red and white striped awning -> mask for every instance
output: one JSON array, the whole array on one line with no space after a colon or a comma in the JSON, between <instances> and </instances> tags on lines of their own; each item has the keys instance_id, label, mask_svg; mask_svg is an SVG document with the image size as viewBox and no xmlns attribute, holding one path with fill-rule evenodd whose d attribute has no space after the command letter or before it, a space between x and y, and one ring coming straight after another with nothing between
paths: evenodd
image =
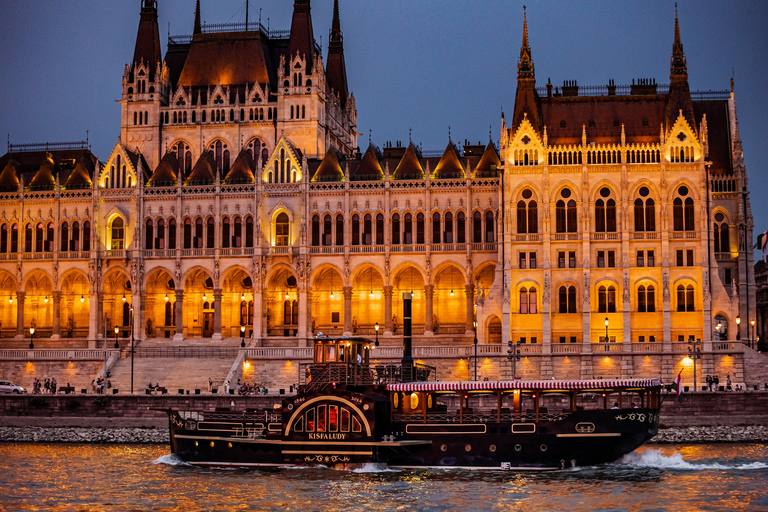
<instances>
[{"instance_id":1,"label":"red and white striped awning","mask_svg":"<svg viewBox=\"0 0 768 512\"><path fill-rule=\"evenodd\" d=\"M523 380L505 381L475 381L431 382L415 382L392 384L386 385L389 391L405 392L422 391L467 391L528 390L598 390L622 388L642 388L657 387L662 385L660 378L650 378L646 379L564 380L543 380L527 381Z\"/></svg>"}]
</instances>

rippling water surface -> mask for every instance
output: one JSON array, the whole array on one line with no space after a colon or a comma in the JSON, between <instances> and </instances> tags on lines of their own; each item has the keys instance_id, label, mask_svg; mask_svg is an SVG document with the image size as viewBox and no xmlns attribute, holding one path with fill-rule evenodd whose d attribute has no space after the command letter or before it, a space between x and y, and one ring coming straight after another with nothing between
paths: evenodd
<instances>
[{"instance_id":1,"label":"rippling water surface","mask_svg":"<svg viewBox=\"0 0 768 512\"><path fill-rule=\"evenodd\" d=\"M761 444L681 445L643 448L614 464L559 472L529 473L490 471L446 470L348 472L300 468L269 471L202 469L186 465L168 454L167 446L133 445L114 446L94 445L0 444L0 511L30 510L51 511L197 511L276 510L369 511L379 510L546 511L768 511L768 446Z\"/></svg>"}]
</instances>

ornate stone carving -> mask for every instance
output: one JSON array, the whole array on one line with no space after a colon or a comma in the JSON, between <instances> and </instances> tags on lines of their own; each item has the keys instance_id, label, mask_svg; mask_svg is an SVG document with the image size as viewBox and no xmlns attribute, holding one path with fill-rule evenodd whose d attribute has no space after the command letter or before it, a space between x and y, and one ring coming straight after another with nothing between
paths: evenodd
<instances>
[{"instance_id":1,"label":"ornate stone carving","mask_svg":"<svg viewBox=\"0 0 768 512\"><path fill-rule=\"evenodd\" d=\"M583 299L583 305L587 311L591 301L590 294L590 280L589 275L585 273L584 276Z\"/></svg>"},{"instance_id":2,"label":"ornate stone carving","mask_svg":"<svg viewBox=\"0 0 768 512\"><path fill-rule=\"evenodd\" d=\"M663 270L663 300L665 303L669 303L671 299L670 297L669 280L669 275L668 270Z\"/></svg>"},{"instance_id":3,"label":"ornate stone carving","mask_svg":"<svg viewBox=\"0 0 768 512\"><path fill-rule=\"evenodd\" d=\"M544 271L544 280L542 296L542 300L543 304L548 305L550 301L550 278L549 271Z\"/></svg>"},{"instance_id":4,"label":"ornate stone carving","mask_svg":"<svg viewBox=\"0 0 768 512\"><path fill-rule=\"evenodd\" d=\"M625 270L623 278L623 298L624 304L628 304L630 301L630 293L629 274Z\"/></svg>"}]
</instances>

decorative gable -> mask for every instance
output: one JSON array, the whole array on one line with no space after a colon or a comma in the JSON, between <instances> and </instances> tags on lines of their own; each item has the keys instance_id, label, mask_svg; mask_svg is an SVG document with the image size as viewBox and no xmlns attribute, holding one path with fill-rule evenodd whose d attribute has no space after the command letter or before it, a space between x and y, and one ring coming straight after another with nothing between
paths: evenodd
<instances>
[{"instance_id":1,"label":"decorative gable","mask_svg":"<svg viewBox=\"0 0 768 512\"><path fill-rule=\"evenodd\" d=\"M526 114L514 134L510 134L504 160L509 163L517 166L534 165L538 165L543 162L545 153L544 145L538 136Z\"/></svg>"},{"instance_id":2,"label":"decorative gable","mask_svg":"<svg viewBox=\"0 0 768 512\"><path fill-rule=\"evenodd\" d=\"M123 144L117 143L98 177L98 188L121 188L134 186L137 181L138 171L134 162L139 162L142 157L137 158L137 154L129 152Z\"/></svg>"},{"instance_id":3,"label":"decorative gable","mask_svg":"<svg viewBox=\"0 0 768 512\"><path fill-rule=\"evenodd\" d=\"M263 169L262 174L262 183L296 183L302 181L302 156L300 151L296 148L282 135L277 143L275 148Z\"/></svg>"},{"instance_id":4,"label":"decorative gable","mask_svg":"<svg viewBox=\"0 0 768 512\"><path fill-rule=\"evenodd\" d=\"M703 148L698 139L694 131L680 109L677 120L669 131L665 143L664 152L667 161L672 163L695 162L700 161L704 153Z\"/></svg>"}]
</instances>

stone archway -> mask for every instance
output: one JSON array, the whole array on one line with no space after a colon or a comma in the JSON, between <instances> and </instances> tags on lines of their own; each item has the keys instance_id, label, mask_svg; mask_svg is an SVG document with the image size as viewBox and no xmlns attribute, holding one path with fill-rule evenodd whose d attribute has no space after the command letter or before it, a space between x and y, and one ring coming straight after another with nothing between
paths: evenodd
<instances>
[{"instance_id":1,"label":"stone archway","mask_svg":"<svg viewBox=\"0 0 768 512\"><path fill-rule=\"evenodd\" d=\"M183 294L182 321L185 337L213 338L216 333L216 313L215 309L216 301L213 278L206 270L198 267L189 271L184 278Z\"/></svg>"},{"instance_id":2,"label":"stone archway","mask_svg":"<svg viewBox=\"0 0 768 512\"><path fill-rule=\"evenodd\" d=\"M424 280L421 272L413 266L407 266L397 273L393 281L392 320L393 334L402 334L403 318L403 302L402 298L404 293L412 293L412 330L414 334L423 334L425 330L425 318L426 294Z\"/></svg>"},{"instance_id":3,"label":"stone archway","mask_svg":"<svg viewBox=\"0 0 768 512\"><path fill-rule=\"evenodd\" d=\"M247 271L241 267L231 267L224 275L222 281L222 336L227 337L239 337L243 338L252 336L254 309L253 282ZM241 331L241 327L246 328Z\"/></svg>"},{"instance_id":4,"label":"stone archway","mask_svg":"<svg viewBox=\"0 0 768 512\"><path fill-rule=\"evenodd\" d=\"M312 314L311 325L312 335L320 332L324 334L339 335L343 334L345 320L344 311L344 293L343 278L337 269L331 266L327 266L318 270L312 286L312 301L311 310Z\"/></svg>"},{"instance_id":5,"label":"stone archway","mask_svg":"<svg viewBox=\"0 0 768 512\"><path fill-rule=\"evenodd\" d=\"M464 334L467 324L467 292L463 273L454 264L444 268L435 275L433 293L433 319L432 326L434 334Z\"/></svg>"},{"instance_id":6,"label":"stone archway","mask_svg":"<svg viewBox=\"0 0 768 512\"><path fill-rule=\"evenodd\" d=\"M132 286L128 274L122 269L117 269L108 273L103 279L102 288L102 314L105 316L107 339L113 339L126 338L130 336L130 310L132 295ZM117 326L117 333L114 331Z\"/></svg>"},{"instance_id":7,"label":"stone archway","mask_svg":"<svg viewBox=\"0 0 768 512\"><path fill-rule=\"evenodd\" d=\"M171 339L176 331L176 314L177 300L175 289L176 284L169 271L163 268L157 268L150 271L145 280L145 288L143 296L144 308L144 317L141 329L144 335L152 337Z\"/></svg>"},{"instance_id":8,"label":"stone archway","mask_svg":"<svg viewBox=\"0 0 768 512\"><path fill-rule=\"evenodd\" d=\"M298 333L300 317L298 280L295 274L286 266L279 266L268 279L267 291L265 292L266 308L266 322L267 336L294 336Z\"/></svg>"},{"instance_id":9,"label":"stone archway","mask_svg":"<svg viewBox=\"0 0 768 512\"><path fill-rule=\"evenodd\" d=\"M60 336L68 338L86 338L89 330L89 319L90 303L89 284L87 276L81 270L73 270L64 274L60 282L59 308L60 322Z\"/></svg>"},{"instance_id":10,"label":"stone archway","mask_svg":"<svg viewBox=\"0 0 768 512\"><path fill-rule=\"evenodd\" d=\"M352 284L351 310L352 314L351 324L352 334L361 335L375 335L374 325L379 322L380 328L384 323L384 311L385 307L383 289L384 284L383 277L377 268L372 265L364 265L358 268Z\"/></svg>"},{"instance_id":11,"label":"stone archway","mask_svg":"<svg viewBox=\"0 0 768 512\"><path fill-rule=\"evenodd\" d=\"M0 272L0 338L7 337L15 337L17 329L17 284L14 277L10 273L4 272Z\"/></svg>"},{"instance_id":12,"label":"stone archway","mask_svg":"<svg viewBox=\"0 0 768 512\"><path fill-rule=\"evenodd\" d=\"M46 338L52 336L53 326L53 288L51 279L45 272L38 270L33 270L25 280L24 289L24 304L18 306L23 307L23 313L24 323L23 328L25 336L30 334L29 328L33 325L35 326L35 337Z\"/></svg>"}]
</instances>

